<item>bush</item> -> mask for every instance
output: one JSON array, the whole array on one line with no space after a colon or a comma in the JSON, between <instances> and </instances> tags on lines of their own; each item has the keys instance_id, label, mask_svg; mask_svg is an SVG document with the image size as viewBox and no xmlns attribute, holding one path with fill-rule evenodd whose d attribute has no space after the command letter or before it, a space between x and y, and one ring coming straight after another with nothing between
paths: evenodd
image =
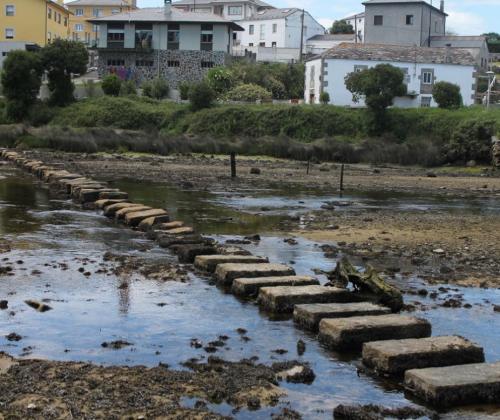
<instances>
[{"instance_id":1,"label":"bush","mask_svg":"<svg viewBox=\"0 0 500 420\"><path fill-rule=\"evenodd\" d=\"M127 80L129 81L124 81L121 85L120 92L120 96L137 95L137 89L135 81L131 80Z\"/></svg>"},{"instance_id":2,"label":"bush","mask_svg":"<svg viewBox=\"0 0 500 420\"><path fill-rule=\"evenodd\" d=\"M181 82L178 87L181 101L182 100L188 100L189 98L189 91L191 87L191 84L187 82Z\"/></svg>"},{"instance_id":3,"label":"bush","mask_svg":"<svg viewBox=\"0 0 500 420\"><path fill-rule=\"evenodd\" d=\"M447 157L450 162L456 162L465 163L471 160L483 163L491 163L491 151L492 147L491 140L492 136L495 135L497 127L497 121L492 119L484 121L480 119L472 119L474 120L465 121L460 124L455 131L447 148Z\"/></svg>"},{"instance_id":4,"label":"bush","mask_svg":"<svg viewBox=\"0 0 500 420\"><path fill-rule=\"evenodd\" d=\"M142 83L143 95L147 97L159 100L167 97L169 93L169 87L168 83L165 79L161 78L156 78L152 80Z\"/></svg>"},{"instance_id":5,"label":"bush","mask_svg":"<svg viewBox=\"0 0 500 420\"><path fill-rule=\"evenodd\" d=\"M328 92L324 91L320 93L320 102L325 105L329 104L330 102L330 96Z\"/></svg>"},{"instance_id":6,"label":"bush","mask_svg":"<svg viewBox=\"0 0 500 420\"><path fill-rule=\"evenodd\" d=\"M119 96L122 84L122 80L116 75L114 74L109 74L103 78L102 85L102 89L105 95L112 96Z\"/></svg>"},{"instance_id":7,"label":"bush","mask_svg":"<svg viewBox=\"0 0 500 420\"><path fill-rule=\"evenodd\" d=\"M97 92L97 88L96 83L91 79L86 80L88 81L83 81L83 85L85 90L86 95L88 98L92 98L98 96Z\"/></svg>"},{"instance_id":8,"label":"bush","mask_svg":"<svg viewBox=\"0 0 500 420\"><path fill-rule=\"evenodd\" d=\"M31 125L37 127L45 125L50 123L55 116L57 115L58 109L54 107L49 106L46 102L42 102L40 101L31 108L27 117L27 122Z\"/></svg>"},{"instance_id":9,"label":"bush","mask_svg":"<svg viewBox=\"0 0 500 420\"><path fill-rule=\"evenodd\" d=\"M272 96L273 99L280 100L287 99L286 89L283 83L274 77L270 77L266 80L265 84L265 88L270 92L271 92Z\"/></svg>"},{"instance_id":10,"label":"bush","mask_svg":"<svg viewBox=\"0 0 500 420\"><path fill-rule=\"evenodd\" d=\"M226 99L234 101L251 102L255 102L258 100L264 101L268 101L272 99L271 93L262 87L254 84L244 84L236 87L227 93Z\"/></svg>"},{"instance_id":11,"label":"bush","mask_svg":"<svg viewBox=\"0 0 500 420\"><path fill-rule=\"evenodd\" d=\"M197 111L206 108L212 107L216 97L216 93L214 91L207 82L199 82L201 83L194 84L189 91L189 98L192 111Z\"/></svg>"},{"instance_id":12,"label":"bush","mask_svg":"<svg viewBox=\"0 0 500 420\"><path fill-rule=\"evenodd\" d=\"M217 67L209 70L207 74L207 81L211 88L219 95L221 95L227 92L233 88L235 84L234 78L232 72L226 68L222 67Z\"/></svg>"},{"instance_id":13,"label":"bush","mask_svg":"<svg viewBox=\"0 0 500 420\"><path fill-rule=\"evenodd\" d=\"M434 99L438 104L440 108L450 109L454 109L458 108L463 105L462 97L460 92L460 88L458 85L447 82L441 81L443 82L437 82L433 87L432 94Z\"/></svg>"}]
</instances>

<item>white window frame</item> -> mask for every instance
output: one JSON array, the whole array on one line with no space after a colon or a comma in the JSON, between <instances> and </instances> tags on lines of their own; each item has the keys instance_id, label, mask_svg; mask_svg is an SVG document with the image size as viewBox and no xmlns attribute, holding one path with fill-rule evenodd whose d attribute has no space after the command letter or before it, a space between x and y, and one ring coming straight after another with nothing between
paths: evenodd
<instances>
[{"instance_id":1,"label":"white window frame","mask_svg":"<svg viewBox=\"0 0 500 420\"><path fill-rule=\"evenodd\" d=\"M420 107L424 107L423 108L427 107L431 107L432 97L430 96L422 96L421 99L420 103ZM425 99L425 103L424 101Z\"/></svg>"},{"instance_id":2,"label":"white window frame","mask_svg":"<svg viewBox=\"0 0 500 420\"><path fill-rule=\"evenodd\" d=\"M76 8L78 9L75 9L75 16L84 16L84 9L80 8Z\"/></svg>"},{"instance_id":3,"label":"white window frame","mask_svg":"<svg viewBox=\"0 0 500 420\"><path fill-rule=\"evenodd\" d=\"M249 25L249 35L254 35L255 31L255 26L253 25Z\"/></svg>"},{"instance_id":4,"label":"white window frame","mask_svg":"<svg viewBox=\"0 0 500 420\"><path fill-rule=\"evenodd\" d=\"M10 17L15 16L15 5L9 4L8 3L5 7L5 16Z\"/></svg>"},{"instance_id":5,"label":"white window frame","mask_svg":"<svg viewBox=\"0 0 500 420\"><path fill-rule=\"evenodd\" d=\"M243 10L242 6L228 6L228 15L231 16L241 16L243 12Z\"/></svg>"},{"instance_id":6,"label":"white window frame","mask_svg":"<svg viewBox=\"0 0 500 420\"><path fill-rule=\"evenodd\" d=\"M260 24L260 29L259 38L261 41L265 41L266 25L267 24Z\"/></svg>"},{"instance_id":7,"label":"white window frame","mask_svg":"<svg viewBox=\"0 0 500 420\"><path fill-rule=\"evenodd\" d=\"M275 33L273 34L277 33L278 25L277 23L273 23L272 28L272 33Z\"/></svg>"},{"instance_id":8,"label":"white window frame","mask_svg":"<svg viewBox=\"0 0 500 420\"><path fill-rule=\"evenodd\" d=\"M115 8L111 10L111 14L113 15L118 14L121 12L120 9Z\"/></svg>"},{"instance_id":9,"label":"white window frame","mask_svg":"<svg viewBox=\"0 0 500 420\"><path fill-rule=\"evenodd\" d=\"M76 23L74 29L75 27L75 32L83 32L84 30L84 25L80 23Z\"/></svg>"},{"instance_id":10,"label":"white window frame","mask_svg":"<svg viewBox=\"0 0 500 420\"><path fill-rule=\"evenodd\" d=\"M101 17L103 13L103 9L97 8L93 8L92 15L94 17Z\"/></svg>"},{"instance_id":11,"label":"white window frame","mask_svg":"<svg viewBox=\"0 0 500 420\"><path fill-rule=\"evenodd\" d=\"M430 71L424 71L422 74L422 83L426 85L432 85L433 83L433 73Z\"/></svg>"},{"instance_id":12,"label":"white window frame","mask_svg":"<svg viewBox=\"0 0 500 420\"><path fill-rule=\"evenodd\" d=\"M5 39L14 39L15 37L15 32L14 28L5 28Z\"/></svg>"}]
</instances>

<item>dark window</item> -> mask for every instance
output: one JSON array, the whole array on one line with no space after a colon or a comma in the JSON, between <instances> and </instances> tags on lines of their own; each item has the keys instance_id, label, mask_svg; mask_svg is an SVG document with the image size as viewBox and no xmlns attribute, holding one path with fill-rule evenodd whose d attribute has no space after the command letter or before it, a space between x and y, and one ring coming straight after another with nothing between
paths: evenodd
<instances>
[{"instance_id":1,"label":"dark window","mask_svg":"<svg viewBox=\"0 0 500 420\"><path fill-rule=\"evenodd\" d=\"M136 23L135 28L135 42L136 48L152 48L153 29L153 25L150 23Z\"/></svg>"},{"instance_id":2,"label":"dark window","mask_svg":"<svg viewBox=\"0 0 500 420\"><path fill-rule=\"evenodd\" d=\"M260 42L259 45L261 47L265 47L266 45L266 43L264 42Z\"/></svg>"},{"instance_id":3,"label":"dark window","mask_svg":"<svg viewBox=\"0 0 500 420\"><path fill-rule=\"evenodd\" d=\"M383 24L383 16L381 15L375 15L374 18L374 25L378 26L382 26Z\"/></svg>"},{"instance_id":4,"label":"dark window","mask_svg":"<svg viewBox=\"0 0 500 420\"><path fill-rule=\"evenodd\" d=\"M136 62L136 66L139 67L152 67L154 64L155 63L151 60L137 60Z\"/></svg>"},{"instance_id":5,"label":"dark window","mask_svg":"<svg viewBox=\"0 0 500 420\"><path fill-rule=\"evenodd\" d=\"M167 66L170 67L180 67L180 62L177 60L168 60L167 62Z\"/></svg>"},{"instance_id":6,"label":"dark window","mask_svg":"<svg viewBox=\"0 0 500 420\"><path fill-rule=\"evenodd\" d=\"M211 68L215 67L215 64L212 62L206 61L202 61L201 63L201 67L204 68Z\"/></svg>"},{"instance_id":7,"label":"dark window","mask_svg":"<svg viewBox=\"0 0 500 420\"><path fill-rule=\"evenodd\" d=\"M168 41L167 48L170 50L179 50L180 38L180 25L178 24L169 24L168 26L167 43Z\"/></svg>"},{"instance_id":8,"label":"dark window","mask_svg":"<svg viewBox=\"0 0 500 420\"><path fill-rule=\"evenodd\" d=\"M121 59L108 59L107 61L107 65L110 66L124 66L125 64L125 60Z\"/></svg>"},{"instance_id":9,"label":"dark window","mask_svg":"<svg viewBox=\"0 0 500 420\"><path fill-rule=\"evenodd\" d=\"M120 23L109 23L108 26L108 33L107 38L109 47L124 47L124 24Z\"/></svg>"},{"instance_id":10,"label":"dark window","mask_svg":"<svg viewBox=\"0 0 500 420\"><path fill-rule=\"evenodd\" d=\"M200 50L205 51L212 51L213 49L213 25L211 24L202 24L201 27L201 39Z\"/></svg>"},{"instance_id":11,"label":"dark window","mask_svg":"<svg viewBox=\"0 0 500 420\"><path fill-rule=\"evenodd\" d=\"M272 46L273 48L277 47L277 42L272 42Z\"/></svg>"},{"instance_id":12,"label":"dark window","mask_svg":"<svg viewBox=\"0 0 500 420\"><path fill-rule=\"evenodd\" d=\"M48 8L48 18L51 19L52 17L52 9Z\"/></svg>"},{"instance_id":13,"label":"dark window","mask_svg":"<svg viewBox=\"0 0 500 420\"><path fill-rule=\"evenodd\" d=\"M255 26L253 25L249 25L249 34L252 35L253 35L255 30Z\"/></svg>"},{"instance_id":14,"label":"dark window","mask_svg":"<svg viewBox=\"0 0 500 420\"><path fill-rule=\"evenodd\" d=\"M413 25L414 23L414 15L406 15L406 25Z\"/></svg>"}]
</instances>

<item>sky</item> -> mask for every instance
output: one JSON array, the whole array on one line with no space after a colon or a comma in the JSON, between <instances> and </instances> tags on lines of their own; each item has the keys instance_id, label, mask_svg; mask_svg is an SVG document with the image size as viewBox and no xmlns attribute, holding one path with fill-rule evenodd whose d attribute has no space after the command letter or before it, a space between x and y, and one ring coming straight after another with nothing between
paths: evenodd
<instances>
[{"instance_id":1,"label":"sky","mask_svg":"<svg viewBox=\"0 0 500 420\"><path fill-rule=\"evenodd\" d=\"M445 0L445 10L449 15L447 22L449 30L461 35L478 35L487 32L500 32L500 0ZM293 7L304 8L314 16L324 27L329 27L333 21L363 11L362 0L265 0L269 3L276 7ZM153 7L163 5L163 0L138 0L138 7ZM439 6L439 0L433 0L434 5Z\"/></svg>"}]
</instances>

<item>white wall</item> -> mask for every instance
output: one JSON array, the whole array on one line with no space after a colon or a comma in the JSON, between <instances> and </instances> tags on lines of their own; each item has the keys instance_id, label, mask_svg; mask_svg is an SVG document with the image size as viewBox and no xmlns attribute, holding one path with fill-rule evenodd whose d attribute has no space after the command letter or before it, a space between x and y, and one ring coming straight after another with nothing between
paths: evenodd
<instances>
[{"instance_id":1,"label":"white wall","mask_svg":"<svg viewBox=\"0 0 500 420\"><path fill-rule=\"evenodd\" d=\"M475 70L473 66L467 66L447 64L423 64L386 62L402 69L408 69L409 81L407 90L418 94L414 97L395 98L394 107L420 107L422 97L429 97L431 94L420 94L421 82L420 78L422 69L434 69L434 82L445 81L459 85L464 105L469 106L474 104L474 98ZM323 77L323 90L329 93L331 104L341 106L364 107L363 99L358 103L352 102L352 95L345 86L345 76L354 71L354 66L362 66L373 67L381 62L348 60L326 59ZM306 79L305 100L309 104L310 88L309 83L312 66L318 66L320 59L306 62ZM315 103L319 103L319 98L321 87L319 83L315 87ZM438 106L432 98L431 107Z\"/></svg>"},{"instance_id":2,"label":"white wall","mask_svg":"<svg viewBox=\"0 0 500 420\"><path fill-rule=\"evenodd\" d=\"M341 40L308 40L306 44L306 52L312 54L321 54L326 51L342 43L354 43L354 39L351 41Z\"/></svg>"},{"instance_id":3,"label":"white wall","mask_svg":"<svg viewBox=\"0 0 500 420\"><path fill-rule=\"evenodd\" d=\"M287 48L300 48L301 22L301 18L302 12L297 12L287 18L285 46ZM315 21L310 14L306 12L304 15L304 25L303 42L305 47L307 39L308 39L316 35L325 33L325 28Z\"/></svg>"},{"instance_id":4,"label":"white wall","mask_svg":"<svg viewBox=\"0 0 500 420\"><path fill-rule=\"evenodd\" d=\"M320 58L306 62L305 88L304 97L305 103L320 103L321 85L321 77L323 62L324 61ZM310 97L314 94L314 98Z\"/></svg>"},{"instance_id":5,"label":"white wall","mask_svg":"<svg viewBox=\"0 0 500 420\"><path fill-rule=\"evenodd\" d=\"M352 25L353 29L360 35L361 39L358 38L358 42L364 42L364 36L365 18L363 17L359 17L355 19L354 18L350 19L345 19L347 24L348 24Z\"/></svg>"}]
</instances>

